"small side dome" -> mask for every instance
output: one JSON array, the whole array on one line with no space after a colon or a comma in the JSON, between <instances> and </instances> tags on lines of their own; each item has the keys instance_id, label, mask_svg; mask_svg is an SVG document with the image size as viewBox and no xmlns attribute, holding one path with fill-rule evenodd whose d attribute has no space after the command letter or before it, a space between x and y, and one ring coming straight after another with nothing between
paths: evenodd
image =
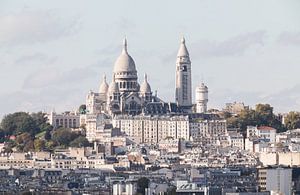
<instances>
[{"instance_id":1,"label":"small side dome","mask_svg":"<svg viewBox=\"0 0 300 195\"><path fill-rule=\"evenodd\" d=\"M140 92L143 93L151 93L151 88L147 80L147 74L145 74L144 77L144 82L141 84L140 88Z\"/></svg>"},{"instance_id":2,"label":"small side dome","mask_svg":"<svg viewBox=\"0 0 300 195\"><path fill-rule=\"evenodd\" d=\"M119 89L118 85L115 81L115 76L113 76L113 79L109 86L108 91L110 94L113 93L118 93L119 91Z\"/></svg>"},{"instance_id":3,"label":"small side dome","mask_svg":"<svg viewBox=\"0 0 300 195\"><path fill-rule=\"evenodd\" d=\"M106 81L106 75L104 75L103 78L103 80L101 84L99 89L99 93L106 94L108 90L109 86Z\"/></svg>"}]
</instances>

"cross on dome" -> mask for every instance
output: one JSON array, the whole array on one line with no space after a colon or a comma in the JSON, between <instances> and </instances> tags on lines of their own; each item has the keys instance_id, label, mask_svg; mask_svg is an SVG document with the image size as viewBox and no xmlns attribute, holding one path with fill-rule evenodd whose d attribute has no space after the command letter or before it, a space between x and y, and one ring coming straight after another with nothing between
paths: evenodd
<instances>
[{"instance_id":1,"label":"cross on dome","mask_svg":"<svg viewBox=\"0 0 300 195\"><path fill-rule=\"evenodd\" d=\"M185 44L185 40L184 36L182 36L181 41L182 44Z\"/></svg>"},{"instance_id":2,"label":"cross on dome","mask_svg":"<svg viewBox=\"0 0 300 195\"><path fill-rule=\"evenodd\" d=\"M123 48L122 52L125 53L127 53L127 41L126 36L123 40Z\"/></svg>"}]
</instances>

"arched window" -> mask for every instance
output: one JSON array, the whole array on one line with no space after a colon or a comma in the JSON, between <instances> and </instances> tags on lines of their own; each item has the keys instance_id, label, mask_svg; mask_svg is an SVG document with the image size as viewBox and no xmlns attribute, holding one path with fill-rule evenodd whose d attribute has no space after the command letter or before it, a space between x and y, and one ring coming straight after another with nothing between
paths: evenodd
<instances>
[{"instance_id":1,"label":"arched window","mask_svg":"<svg viewBox=\"0 0 300 195\"><path fill-rule=\"evenodd\" d=\"M59 119L56 119L56 127L60 126L59 125Z\"/></svg>"},{"instance_id":2,"label":"arched window","mask_svg":"<svg viewBox=\"0 0 300 195\"><path fill-rule=\"evenodd\" d=\"M73 119L73 127L76 127L77 126L76 119Z\"/></svg>"},{"instance_id":3,"label":"arched window","mask_svg":"<svg viewBox=\"0 0 300 195\"><path fill-rule=\"evenodd\" d=\"M68 119L65 119L64 122L64 127L68 127Z\"/></svg>"},{"instance_id":4,"label":"arched window","mask_svg":"<svg viewBox=\"0 0 300 195\"><path fill-rule=\"evenodd\" d=\"M72 125L72 119L69 119L69 128L70 128L74 127Z\"/></svg>"}]
</instances>

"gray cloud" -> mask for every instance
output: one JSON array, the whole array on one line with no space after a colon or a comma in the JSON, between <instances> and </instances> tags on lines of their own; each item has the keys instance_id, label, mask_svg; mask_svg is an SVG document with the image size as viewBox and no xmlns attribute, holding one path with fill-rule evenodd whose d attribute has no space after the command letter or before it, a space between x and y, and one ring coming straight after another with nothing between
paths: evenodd
<instances>
[{"instance_id":1,"label":"gray cloud","mask_svg":"<svg viewBox=\"0 0 300 195\"><path fill-rule=\"evenodd\" d=\"M269 95L263 98L266 101L270 102L270 103L275 105L278 106L279 110L288 111L300 111L300 84L298 84L293 87L279 91L279 92Z\"/></svg>"},{"instance_id":2,"label":"gray cloud","mask_svg":"<svg viewBox=\"0 0 300 195\"><path fill-rule=\"evenodd\" d=\"M0 119L5 114L20 111L34 112L39 111L51 111L54 107L59 112L75 109L81 104L85 102L85 97L90 88L91 89L97 90L100 80L102 76L97 67L98 61L97 63L83 68L75 68L69 71L63 71L53 68L45 68L33 73L26 78L24 82L21 90L7 94L2 94L0 97L0 106L2 110L0 114Z\"/></svg>"},{"instance_id":3,"label":"gray cloud","mask_svg":"<svg viewBox=\"0 0 300 195\"><path fill-rule=\"evenodd\" d=\"M0 46L10 46L27 44L31 44L48 41L55 40L61 37L67 36L73 33L78 29L79 23L78 18L67 19L59 17L57 12L48 10L44 11L40 11L26 10L20 11L22 12L6 15L0 15Z\"/></svg>"},{"instance_id":4,"label":"gray cloud","mask_svg":"<svg viewBox=\"0 0 300 195\"><path fill-rule=\"evenodd\" d=\"M67 88L70 86L78 86L83 84L81 83L90 78L96 77L96 73L92 68L88 67L86 68L78 68L67 71L64 72L58 69L50 68L46 68L30 74L25 80L23 84L23 88L25 89L36 88L46 88L50 86L57 86L60 88Z\"/></svg>"},{"instance_id":5,"label":"gray cloud","mask_svg":"<svg viewBox=\"0 0 300 195\"><path fill-rule=\"evenodd\" d=\"M243 102L246 104L250 105L254 105L262 100L258 97L260 97L261 93L256 91L251 92L234 90L228 89L219 89L217 90L213 89L209 91L209 101L211 105L221 108L225 106L225 103L234 102Z\"/></svg>"},{"instance_id":6,"label":"gray cloud","mask_svg":"<svg viewBox=\"0 0 300 195\"><path fill-rule=\"evenodd\" d=\"M121 39L120 41L120 45L116 46L114 43L114 45L112 44L103 48L99 49L98 49L94 52L97 54L101 54L103 56L116 56L120 54L122 50Z\"/></svg>"},{"instance_id":7,"label":"gray cloud","mask_svg":"<svg viewBox=\"0 0 300 195\"><path fill-rule=\"evenodd\" d=\"M187 46L193 60L200 58L206 58L224 57L231 56L240 56L244 54L247 50L253 46L263 46L266 36L266 31L257 31L255 32L251 32L235 36L223 41L202 40L195 42L191 43L191 44L187 42ZM177 51L164 55L160 58L164 63L174 61L176 54L177 56Z\"/></svg>"},{"instance_id":8,"label":"gray cloud","mask_svg":"<svg viewBox=\"0 0 300 195\"><path fill-rule=\"evenodd\" d=\"M284 32L279 35L278 42L284 45L300 45L300 32Z\"/></svg>"},{"instance_id":9,"label":"gray cloud","mask_svg":"<svg viewBox=\"0 0 300 195\"><path fill-rule=\"evenodd\" d=\"M246 51L248 49L253 46L258 45L262 46L264 44L264 40L266 36L266 35L265 31L259 31L255 32L250 32L245 34L241 34L237 36L228 39L224 41L218 42L219 41L202 40L198 42L191 44L191 48L193 52L193 56L197 59L197 56L208 57L213 57L234 56L238 56L243 55Z\"/></svg>"},{"instance_id":10,"label":"gray cloud","mask_svg":"<svg viewBox=\"0 0 300 195\"><path fill-rule=\"evenodd\" d=\"M121 18L117 21L116 20L116 25L118 29L129 30L130 30L132 33L135 28L136 28L136 24L126 18L123 17Z\"/></svg>"},{"instance_id":11,"label":"gray cloud","mask_svg":"<svg viewBox=\"0 0 300 195\"><path fill-rule=\"evenodd\" d=\"M40 65L38 66L48 65L52 64L57 61L57 57L48 57L47 55L38 52L30 55L26 55L22 56L15 60L14 64L19 65L23 65L21 66L28 65Z\"/></svg>"},{"instance_id":12,"label":"gray cloud","mask_svg":"<svg viewBox=\"0 0 300 195\"><path fill-rule=\"evenodd\" d=\"M0 104L2 111L0 115L0 118L4 116L2 115L18 111L35 112L40 111L44 111L48 112L55 108L57 111L61 112L67 110L72 110L77 108L80 104L85 102L85 90L81 89L75 88L71 86L65 89L60 89L54 86L46 89L40 89L33 91L18 91L13 93L7 94L0 96Z\"/></svg>"}]
</instances>

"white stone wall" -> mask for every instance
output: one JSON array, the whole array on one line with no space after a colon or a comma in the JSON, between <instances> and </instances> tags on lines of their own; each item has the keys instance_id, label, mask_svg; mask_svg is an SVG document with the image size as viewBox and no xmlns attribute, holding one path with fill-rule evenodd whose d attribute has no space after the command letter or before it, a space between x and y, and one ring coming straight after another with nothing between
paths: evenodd
<instances>
[{"instance_id":1,"label":"white stone wall","mask_svg":"<svg viewBox=\"0 0 300 195\"><path fill-rule=\"evenodd\" d=\"M158 116L154 117L146 116L119 116L115 118L113 124L118 127L129 136L139 140L142 143L158 143L159 141L168 137L177 138L175 139L182 138L186 140L189 140L189 124L188 117L181 116L167 117L163 116L159 117Z\"/></svg>"},{"instance_id":2,"label":"white stone wall","mask_svg":"<svg viewBox=\"0 0 300 195\"><path fill-rule=\"evenodd\" d=\"M48 121L54 128L62 127L69 128L78 128L80 125L80 116L79 114L70 112L71 113L66 113L58 114L54 112L51 112L51 113L47 115Z\"/></svg>"},{"instance_id":3,"label":"white stone wall","mask_svg":"<svg viewBox=\"0 0 300 195\"><path fill-rule=\"evenodd\" d=\"M207 86L205 86L202 82L201 85L197 87L196 88L196 92L195 96L196 100L196 112L199 113L206 113L207 111L208 95L208 90Z\"/></svg>"},{"instance_id":4,"label":"white stone wall","mask_svg":"<svg viewBox=\"0 0 300 195\"><path fill-rule=\"evenodd\" d=\"M191 63L187 49L185 45L185 41L183 38L178 52L176 63L176 82L175 87L176 85L175 99L179 106L185 106L187 107L192 106L192 90L191 85L192 87L192 81L191 76L192 78L191 69Z\"/></svg>"}]
</instances>

